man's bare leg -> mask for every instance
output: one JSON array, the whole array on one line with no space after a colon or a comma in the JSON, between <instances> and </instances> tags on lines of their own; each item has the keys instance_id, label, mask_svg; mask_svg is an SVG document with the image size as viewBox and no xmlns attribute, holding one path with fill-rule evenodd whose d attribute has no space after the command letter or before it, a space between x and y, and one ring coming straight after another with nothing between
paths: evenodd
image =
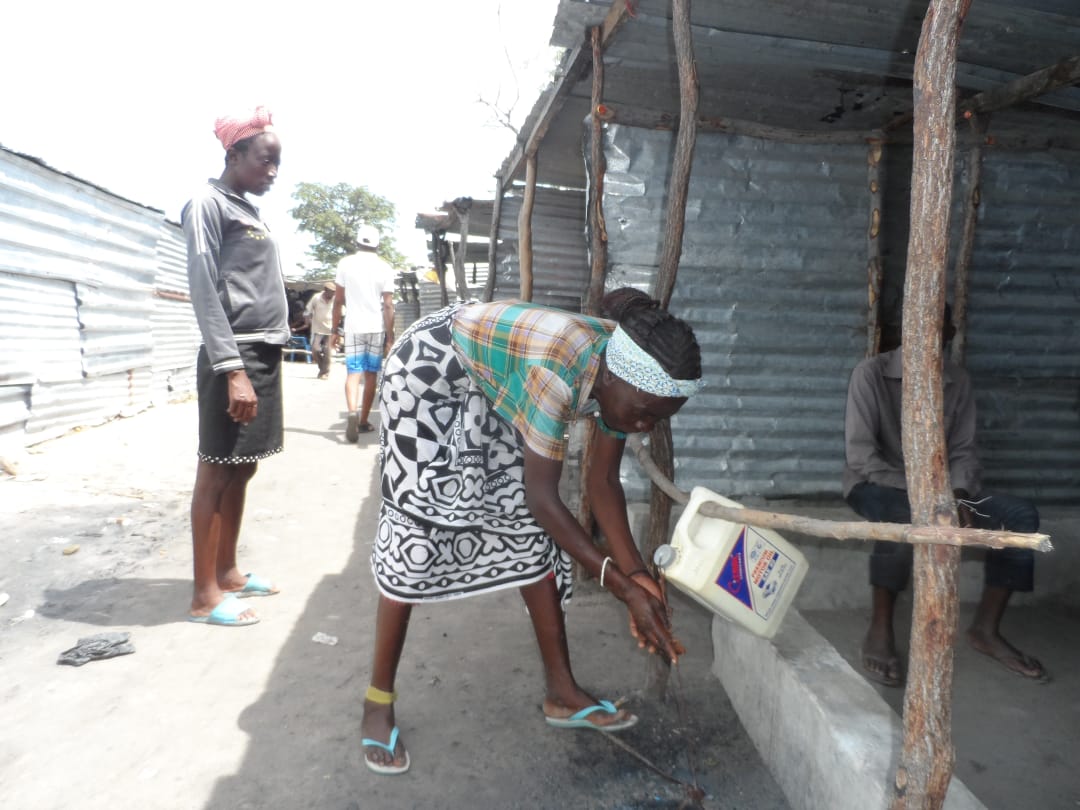
<instances>
[{"instance_id":1,"label":"man's bare leg","mask_svg":"<svg viewBox=\"0 0 1080 810\"><path fill-rule=\"evenodd\" d=\"M871 623L863 642L861 653L863 669L875 681L891 687L900 686L903 680L899 658L896 647L893 622L895 605L898 594L884 587L874 586L872 590L872 610Z\"/></svg>"}]
</instances>

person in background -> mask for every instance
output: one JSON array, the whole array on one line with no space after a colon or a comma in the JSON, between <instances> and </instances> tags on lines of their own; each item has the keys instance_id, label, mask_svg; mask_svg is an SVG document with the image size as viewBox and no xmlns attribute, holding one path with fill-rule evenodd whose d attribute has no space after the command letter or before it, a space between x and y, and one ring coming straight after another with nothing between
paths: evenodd
<instances>
[{"instance_id":1,"label":"person in background","mask_svg":"<svg viewBox=\"0 0 1080 810\"><path fill-rule=\"evenodd\" d=\"M627 432L649 432L655 423L674 414L701 385L700 350L690 327L640 291L627 288L610 293L602 303L605 320L515 301L450 306L417 322L406 331L387 358L381 389L382 504L371 564L379 592L373 667L361 726L366 765L378 774L405 772L411 764L394 719L395 678L413 605L518 588L527 606L544 667L543 717L549 726L617 732L632 727L638 718L609 701L596 699L577 684L571 671L563 608L572 588L572 558L629 608L631 632L642 646L673 661L681 654L658 583L652 578L631 534L619 472ZM558 486L566 450L569 421L595 417L597 427L587 485L597 523L605 538L607 552L601 551L559 497Z\"/></svg>"},{"instance_id":2,"label":"person in background","mask_svg":"<svg viewBox=\"0 0 1080 810\"><path fill-rule=\"evenodd\" d=\"M861 361L851 373L845 416L845 467L843 477L843 495L852 509L869 522L911 523L901 437L902 349L898 348ZM970 378L965 370L946 357L943 369L945 436L949 468L961 526L1035 533L1040 525L1037 509L1030 501L1016 496L981 491L981 469L976 450L976 413ZM1033 590L1034 554L1030 549L1006 548L986 551L984 591L966 636L972 647L1023 677L1043 681L1049 678L1040 661L1018 650L1000 634L1000 624L1012 592ZM903 677L895 640L893 620L896 596L906 588L912 567L913 547L909 544L877 541L870 558L870 583L873 591L871 623L862 647L862 665L869 678L890 687L901 686ZM943 347L955 335L950 306L946 305L943 326Z\"/></svg>"},{"instance_id":3,"label":"person in background","mask_svg":"<svg viewBox=\"0 0 1080 810\"><path fill-rule=\"evenodd\" d=\"M311 351L318 364L318 379L323 380L328 379L332 355L334 329L333 324L333 312L336 287L334 281L326 281L320 294L312 296L305 309L305 317L310 325L310 343Z\"/></svg>"},{"instance_id":4,"label":"person in background","mask_svg":"<svg viewBox=\"0 0 1080 810\"><path fill-rule=\"evenodd\" d=\"M247 195L262 196L273 186L281 160L281 142L271 126L271 112L260 106L253 113L217 119L215 132L225 150L225 168L219 179L210 179L183 208L181 220L186 239L190 295L202 339L197 360L199 419L198 462L191 506L194 584L188 619L195 622L230 626L251 625L259 620L240 598L278 593L270 582L254 574L242 574L237 563L237 544L242 521L246 490L260 460L283 450L283 427L281 377L282 348L290 337L286 288L275 242Z\"/></svg>"},{"instance_id":5,"label":"person in background","mask_svg":"<svg viewBox=\"0 0 1080 810\"><path fill-rule=\"evenodd\" d=\"M356 443L360 433L374 430L369 420L383 358L394 341L394 308L393 297L396 273L391 265L376 254L380 239L379 230L365 223L358 229L354 252L342 258L338 263L332 323L337 325L345 307L344 341L347 372L345 387L347 409L346 440ZM362 397L360 390L361 378L363 382Z\"/></svg>"}]
</instances>

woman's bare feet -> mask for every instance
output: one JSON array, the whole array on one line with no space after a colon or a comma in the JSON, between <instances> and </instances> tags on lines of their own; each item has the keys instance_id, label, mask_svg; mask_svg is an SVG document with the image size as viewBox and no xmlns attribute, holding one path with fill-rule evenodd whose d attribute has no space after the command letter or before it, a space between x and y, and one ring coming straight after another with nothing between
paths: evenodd
<instances>
[{"instance_id":1,"label":"woman's bare feet","mask_svg":"<svg viewBox=\"0 0 1080 810\"><path fill-rule=\"evenodd\" d=\"M579 689L565 698L550 693L542 704L544 716L550 720L567 720L583 709L600 705L602 703ZM625 729L636 723L637 719L634 715L616 706L617 711L613 713L605 710L599 710L589 713L583 720L601 730L607 727Z\"/></svg>"},{"instance_id":2,"label":"woman's bare feet","mask_svg":"<svg viewBox=\"0 0 1080 810\"><path fill-rule=\"evenodd\" d=\"M210 624L245 625L256 623L258 619L256 612L249 608L241 610L235 609L224 611L225 615L220 615L222 611L215 615L214 611L226 600L235 600L235 598L227 594L221 593L215 602L212 596L194 597L188 614L192 620Z\"/></svg>"}]
</instances>

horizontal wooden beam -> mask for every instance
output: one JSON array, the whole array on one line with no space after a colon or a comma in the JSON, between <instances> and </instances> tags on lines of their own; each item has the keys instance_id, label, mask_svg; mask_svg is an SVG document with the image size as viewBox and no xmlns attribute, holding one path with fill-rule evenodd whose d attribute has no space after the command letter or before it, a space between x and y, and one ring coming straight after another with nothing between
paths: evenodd
<instances>
[{"instance_id":1,"label":"horizontal wooden beam","mask_svg":"<svg viewBox=\"0 0 1080 810\"><path fill-rule=\"evenodd\" d=\"M759 527L783 530L818 537L842 540L882 540L914 544L927 544L1000 548L1011 547L1046 552L1053 550L1050 537L1044 534L968 529L949 526L914 526L910 524L875 523L864 521L831 521L750 509L727 507L714 503L705 503L700 510L703 515ZM637 435L627 437L627 444L653 483L675 501L684 504L689 501L689 494L681 490L657 468L647 447Z\"/></svg>"},{"instance_id":2,"label":"horizontal wooden beam","mask_svg":"<svg viewBox=\"0 0 1080 810\"><path fill-rule=\"evenodd\" d=\"M978 94L959 104L960 114L974 113L978 114L996 111L1029 101L1054 90L1080 82L1080 56L1074 56L990 90Z\"/></svg>"}]
</instances>

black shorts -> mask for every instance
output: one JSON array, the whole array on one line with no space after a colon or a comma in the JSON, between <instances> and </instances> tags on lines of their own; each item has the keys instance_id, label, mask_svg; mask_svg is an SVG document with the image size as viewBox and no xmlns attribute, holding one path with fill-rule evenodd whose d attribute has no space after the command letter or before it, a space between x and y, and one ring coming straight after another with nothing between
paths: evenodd
<instances>
[{"instance_id":1,"label":"black shorts","mask_svg":"<svg viewBox=\"0 0 1080 810\"><path fill-rule=\"evenodd\" d=\"M234 421L228 414L228 373L214 374L204 347L200 347L197 363L197 383L199 407L199 459L204 462L226 464L252 463L280 452L283 447L283 417L281 376L282 346L263 343L239 343L241 358L258 400L257 416L250 424L242 425Z\"/></svg>"}]
</instances>

